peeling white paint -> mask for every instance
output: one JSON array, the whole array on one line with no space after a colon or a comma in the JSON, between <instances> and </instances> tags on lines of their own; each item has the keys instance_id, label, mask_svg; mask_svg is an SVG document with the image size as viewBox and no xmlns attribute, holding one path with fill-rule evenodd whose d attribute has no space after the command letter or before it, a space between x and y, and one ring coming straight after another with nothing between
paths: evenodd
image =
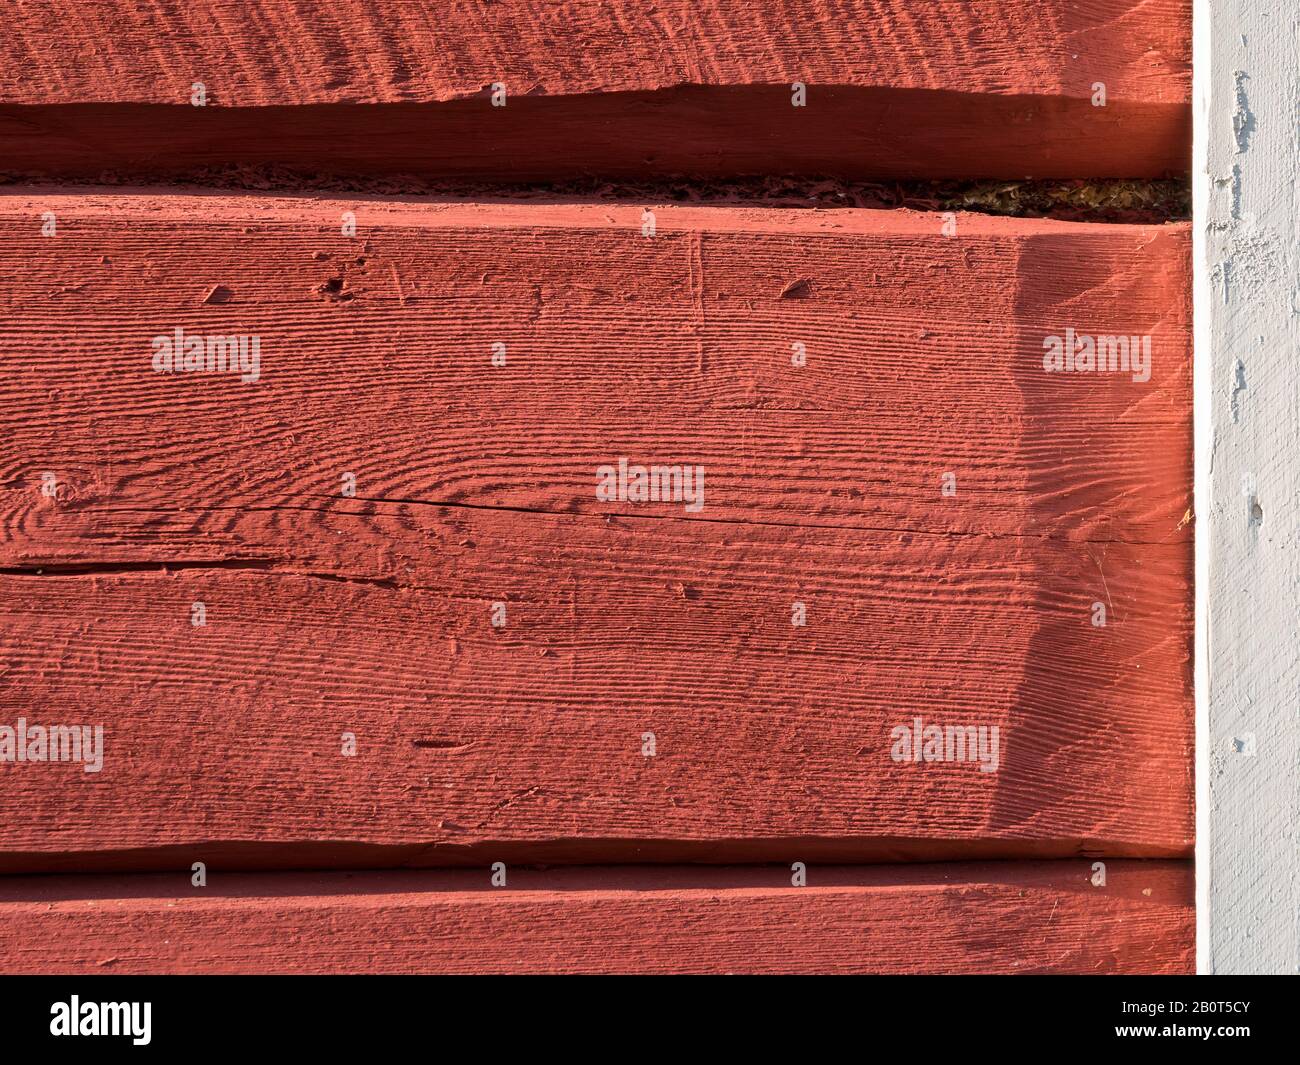
<instances>
[{"instance_id":1,"label":"peeling white paint","mask_svg":"<svg viewBox=\"0 0 1300 1065\"><path fill-rule=\"evenodd\" d=\"M1197 837L1198 969L1215 973L1300 973L1300 536L1300 247L1300 7L1292 0L1195 0L1195 203L1197 618Z\"/></svg>"}]
</instances>

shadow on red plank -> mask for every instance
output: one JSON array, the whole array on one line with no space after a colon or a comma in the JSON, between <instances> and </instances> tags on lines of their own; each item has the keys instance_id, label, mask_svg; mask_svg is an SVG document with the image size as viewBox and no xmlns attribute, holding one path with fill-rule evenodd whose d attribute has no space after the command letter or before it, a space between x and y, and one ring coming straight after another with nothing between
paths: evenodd
<instances>
[{"instance_id":1,"label":"shadow on red plank","mask_svg":"<svg viewBox=\"0 0 1300 1065\"><path fill-rule=\"evenodd\" d=\"M669 177L708 180L755 174L854 180L1159 178L1184 174L1190 165L1190 112L1184 103L1116 101L1105 108L1059 97L989 96L915 89L812 88L815 104L806 111L790 107L788 88L710 88L693 86L652 92L519 99L495 116L487 101L373 105L353 104L200 109L182 105L108 104L0 106L0 172L69 179L120 177L184 178L199 169L278 166L321 177L413 176L421 179L504 183Z\"/></svg>"}]
</instances>

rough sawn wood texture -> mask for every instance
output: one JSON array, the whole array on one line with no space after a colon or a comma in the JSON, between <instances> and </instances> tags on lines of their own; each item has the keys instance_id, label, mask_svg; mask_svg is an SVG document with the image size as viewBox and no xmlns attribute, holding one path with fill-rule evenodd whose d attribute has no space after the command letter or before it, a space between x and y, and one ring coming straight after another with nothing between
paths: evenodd
<instances>
[{"instance_id":1,"label":"rough sawn wood texture","mask_svg":"<svg viewBox=\"0 0 1300 1065\"><path fill-rule=\"evenodd\" d=\"M819 858L1188 854L1191 841L1187 229L960 217L957 238L939 236L936 217L899 212L774 212L656 207L657 236L644 238L636 208L382 205L349 201L131 195L59 199L60 236L42 239L33 220L50 201L33 192L0 200L14 282L2 291L5 432L0 443L5 699L11 718L94 713L106 725L106 766L92 777L73 764L27 767L0 796L10 828L0 842L0 867L26 869L166 864L198 842L242 864L426 864L504 858L787 860L795 842ZM1152 335L1151 377L1044 373L1042 338L1066 328ZM599 501L595 471L621 457L704 465L705 505ZM153 371L151 338L180 326L190 334L259 334L260 377ZM895 762L892 729L922 723L998 727L1003 747L996 773L971 762ZM358 236L339 235L341 210L356 211ZM207 625L192 627L192 603L205 604Z\"/></svg>"}]
</instances>

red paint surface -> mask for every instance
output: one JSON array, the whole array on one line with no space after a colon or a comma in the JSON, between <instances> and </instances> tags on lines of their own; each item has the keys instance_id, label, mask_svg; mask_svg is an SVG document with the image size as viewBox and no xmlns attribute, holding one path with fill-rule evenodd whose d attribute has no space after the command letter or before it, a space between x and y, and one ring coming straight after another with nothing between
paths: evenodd
<instances>
[{"instance_id":1,"label":"red paint surface","mask_svg":"<svg viewBox=\"0 0 1300 1065\"><path fill-rule=\"evenodd\" d=\"M1090 862L809 869L808 887L794 888L784 867L702 870L665 868L510 871L506 888L489 887L487 872L463 873L220 875L205 889L189 888L187 876L16 878L0 881L0 954L9 972L124 973L700 972L787 973L1190 973L1194 966L1191 868L1187 863L1109 862L1106 887L1093 887Z\"/></svg>"},{"instance_id":2,"label":"red paint surface","mask_svg":"<svg viewBox=\"0 0 1300 1065\"><path fill-rule=\"evenodd\" d=\"M1105 80L1114 96L1185 104L1190 96L1188 0L1044 0L1032 5L1008 5L998 0L931 0L920 10L904 0L789 0L782 2L661 0L652 10L628 0L497 0L493 3L431 6L417 0L344 0L310 11L285 0L196 0L183 6L104 0L88 8L71 0L53 0L42 5L22 5L10 13L11 33L0 48L0 97L15 103L188 102L193 80L207 80L217 106L265 106L281 104L442 102L482 94L493 80L517 87L516 95L604 94L690 85L821 83L998 94L1060 95L1088 99L1093 81ZM98 45L94 51L76 47L81 40Z\"/></svg>"},{"instance_id":3,"label":"red paint surface","mask_svg":"<svg viewBox=\"0 0 1300 1065\"><path fill-rule=\"evenodd\" d=\"M1189 336L1185 296L1187 227L1099 226L961 216L958 240L939 236L934 215L657 208L658 236L645 240L635 208L442 206L144 194L60 199L62 237L42 244L29 222L47 199L22 193L1 203L16 271L0 307L18 325L6 347L3 515L5 697L11 716L84 706L107 725L111 756L92 782L73 765L16 773L0 804L12 808L0 862L11 870L150 863L200 842L243 866L306 860L388 864L480 861L492 849L512 860L784 859L793 841L827 858L1188 854L1191 843ZM1066 326L1153 334L1152 380L1044 375L1041 337ZM151 372L149 338L180 324L191 331L262 335L262 380ZM706 508L600 503L594 470L622 455L705 464ZM1008 752L997 774L966 764L899 765L890 758L892 728L920 715L929 723L998 726ZM335 235L341 209L356 210L362 236ZM40 495L40 471L58 471L58 501ZM490 627L490 603L508 603L508 627ZM958 496L941 496L941 472L958 470ZM1109 627L1091 626L1093 602L1109 603ZM340 757L342 732L357 733L358 757ZM208 626L190 627L191 602L207 604ZM792 602L808 604L808 626L790 626ZM808 366L789 365L794 339L807 344ZM507 366L490 365L494 340L508 342ZM341 472L357 474L357 497L340 495ZM645 731L659 739L654 759L640 753Z\"/></svg>"},{"instance_id":4,"label":"red paint surface","mask_svg":"<svg viewBox=\"0 0 1300 1065\"><path fill-rule=\"evenodd\" d=\"M104 724L105 764L0 766L0 872L163 869L165 875L0 876L0 965L12 972L860 972L1188 972L1194 942L1190 864L1112 858L1188 856L1191 844L1189 230L960 217L950 240L934 215L591 205L483 205L90 191L62 185L0 197L0 639L0 722ZM505 182L752 174L892 178L1155 176L1187 170L1190 72L1187 0L999 3L753 3L374 4L348 0L308 11L287 2L55 3L12 10L0 48L0 172L158 179L219 166ZM618 456L705 464L707 509L600 503L592 472ZM1044 375L1041 338L1065 329L1152 336L1152 380ZM149 338L173 330L260 335L262 380L151 373ZM1000 770L890 760L890 728L914 720L1001 728ZM534 862L777 862L740 868L517 869ZM228 870L455 864L474 871L241 875ZM835 868L817 863L979 858L1016 862ZM511 862L509 888L487 887L487 862ZM808 888L789 887L789 862L813 862ZM188 887L190 862L209 863L210 887ZM1107 885L1092 885L1092 855L1107 856ZM641 237L642 207L655 207L657 236ZM359 238L338 235L345 210L357 212ZM494 601L509 605L506 629L487 623ZM791 602L808 604L808 626L789 626ZM957 472L958 496L939 496L942 472ZM808 85L808 107L789 106L793 81ZM358 735L357 757L340 757L342 732ZM45 211L58 217L57 239L38 235ZM356 472L357 496L339 495L342 471Z\"/></svg>"},{"instance_id":5,"label":"red paint surface","mask_svg":"<svg viewBox=\"0 0 1300 1065\"><path fill-rule=\"evenodd\" d=\"M1156 176L1189 168L1190 72L1189 0L1100 0L1083 6L1063 1L1009 6L999 0L948 0L926 6L924 17L906 0L757 4L744 0L667 4L498 2L488 5L373 4L352 0L307 10L283 1L202 0L184 6L110 2L89 6L64 2L11 10L0 58L0 170L94 176L113 169L158 175L208 166L270 163L350 173L397 173L504 181L563 179L590 174L620 177L789 173L871 178ZM807 107L791 107L791 84L808 86ZM194 82L205 84L207 107L189 106ZM505 84L507 106L490 107L489 91ZM1095 84L1106 85L1106 107L1092 106Z\"/></svg>"}]
</instances>

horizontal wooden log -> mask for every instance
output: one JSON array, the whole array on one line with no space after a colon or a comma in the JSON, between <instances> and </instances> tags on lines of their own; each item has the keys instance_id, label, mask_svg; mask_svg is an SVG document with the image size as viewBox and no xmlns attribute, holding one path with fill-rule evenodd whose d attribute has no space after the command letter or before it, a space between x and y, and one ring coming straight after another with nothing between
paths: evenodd
<instances>
[{"instance_id":1,"label":"horizontal wooden log","mask_svg":"<svg viewBox=\"0 0 1300 1065\"><path fill-rule=\"evenodd\" d=\"M1189 366L1184 227L1105 227L960 216L953 238L923 214L656 208L656 236L644 238L634 208L367 204L225 197L71 196L55 200L56 236L39 235L45 193L0 202L0 268L22 262L0 294L0 506L1 722L103 725L104 766L13 764L0 797L0 869L173 866L196 844L231 864L434 864L504 860L780 860L795 843L820 860L937 856L1186 855L1191 841ZM1152 335L1150 377L1043 372L1043 336L1066 329ZM598 500L596 468L624 456L704 465L704 504ZM151 337L187 333L261 334L259 376L153 371ZM966 761L896 761L894 731L924 725L997 727L1002 745L996 772ZM358 237L336 236L342 209L358 212Z\"/></svg>"},{"instance_id":2,"label":"horizontal wooden log","mask_svg":"<svg viewBox=\"0 0 1300 1065\"><path fill-rule=\"evenodd\" d=\"M490 887L488 872L232 875L209 869L206 888L192 887L188 873L167 876L10 878L0 882L0 953L7 973L1046 973L1190 973L1194 967L1194 922L1190 863L1108 861L1102 887L1088 862L898 867L809 867L807 887L793 887L786 868L508 870L506 887Z\"/></svg>"},{"instance_id":3,"label":"horizontal wooden log","mask_svg":"<svg viewBox=\"0 0 1300 1065\"><path fill-rule=\"evenodd\" d=\"M1190 7L1186 0L1093 0L1085 5L1058 0L1013 7L990 0L935 0L920 7L895 0L791 0L762 4L717 0L702 4L665 0L652 10L626 0L568 0L558 3L512 0L433 7L419 0L392 0L380 10L366 0L339 0L327 10L307 11L285 0L194 0L186 5L104 0L88 8L71 0L49 0L15 9L0 54L0 99L7 103L189 103L192 81L207 78L215 106L438 102L479 96L495 81L504 81L520 95L558 96L639 91L684 85L787 84L794 80L855 86L1092 97L1091 81L1102 77L1116 96L1183 103L1188 99Z\"/></svg>"},{"instance_id":4,"label":"horizontal wooden log","mask_svg":"<svg viewBox=\"0 0 1300 1065\"><path fill-rule=\"evenodd\" d=\"M436 864L480 861L489 851L516 860L775 857L801 839L819 856L851 858L940 855L1187 854L1191 839L1190 589L1184 550L925 537L905 547L897 537L678 521L606 523L585 518L411 509L391 519L274 520L301 539L362 539L362 553L428 554L389 578L282 568L186 568L175 574L98 572L0 577L6 723L103 725L103 769L68 763L9 765L1 803L0 868L38 869L114 865L175 865L177 847L216 842L232 864ZM895 728L972 725L998 729L997 763L897 761ZM1114 608L1104 630L1089 623L1096 600ZM808 625L791 626L793 602L806 603ZM492 603L505 603L505 628L492 628ZM206 626L191 626L194 602L204 603ZM161 850L124 863L116 851Z\"/></svg>"},{"instance_id":5,"label":"horizontal wooden log","mask_svg":"<svg viewBox=\"0 0 1300 1065\"><path fill-rule=\"evenodd\" d=\"M92 175L112 170L167 174L208 166L270 163L352 173L396 173L503 181L682 173L703 176L783 172L861 177L1141 177L1188 170L1191 0L1057 0L1009 7L998 0L944 0L919 6L904 0L803 0L764 5L724 0L703 5L673 0L652 9L628 0L554 3L508 0L487 4L368 3L350 0L307 11L284 0L197 0L186 5L58 0L14 9L0 51L0 170ZM806 105L793 107L795 83L806 86ZM504 87L504 106L492 105L496 88ZM201 83L204 107L191 105Z\"/></svg>"},{"instance_id":6,"label":"horizontal wooden log","mask_svg":"<svg viewBox=\"0 0 1300 1065\"><path fill-rule=\"evenodd\" d=\"M706 474L704 510L688 513L680 502L639 504L635 514L910 531L1148 542L1190 541L1190 310L1187 226L1109 226L961 215L950 238L937 215L849 210L816 212L654 207L655 237L642 237L643 211L617 206L412 205L250 197L62 196L48 190L0 198L3 346L0 506L15 562L62 559L67 513L95 520L117 506L344 506L342 474L356 475L355 498L607 514L630 509L597 499L596 469L619 461L703 464ZM1150 337L1149 381L1137 373L1046 373L1044 343L1074 333ZM239 372L154 372L154 337L255 335L259 339L258 381L245 384ZM38 491L45 471L62 483L57 507ZM360 227L355 239L340 235L340 217L352 211ZM56 237L41 236L45 211L58 218Z\"/></svg>"}]
</instances>

